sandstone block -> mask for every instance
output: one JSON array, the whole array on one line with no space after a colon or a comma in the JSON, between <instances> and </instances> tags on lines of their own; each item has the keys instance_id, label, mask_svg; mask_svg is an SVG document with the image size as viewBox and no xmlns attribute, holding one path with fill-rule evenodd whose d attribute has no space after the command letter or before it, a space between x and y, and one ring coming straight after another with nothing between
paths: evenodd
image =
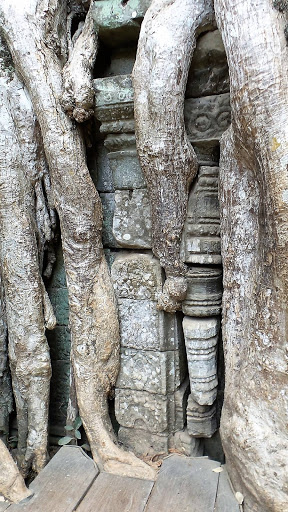
<instances>
[{"instance_id":1,"label":"sandstone block","mask_svg":"<svg viewBox=\"0 0 288 512\"><path fill-rule=\"evenodd\" d=\"M115 292L118 298L127 298L137 300L145 300L149 299L157 301L158 297L162 290L162 285L163 281L162 272L158 259L151 254L146 254L132 253L126 254L120 253L117 257L112 267L111 275Z\"/></svg>"},{"instance_id":2,"label":"sandstone block","mask_svg":"<svg viewBox=\"0 0 288 512\"><path fill-rule=\"evenodd\" d=\"M154 350L158 351L169 350L175 350L181 345L183 337L179 328L179 319L174 315L170 315L156 309L156 301L147 300L118 299L118 309L120 325L121 346L127 348L132 348L142 350Z\"/></svg>"},{"instance_id":3,"label":"sandstone block","mask_svg":"<svg viewBox=\"0 0 288 512\"><path fill-rule=\"evenodd\" d=\"M155 434L174 431L184 427L183 423L176 425L175 404L175 394L163 395L150 393L146 391L140 391L121 389L116 389L115 394L115 410L116 418L120 425L129 428L145 430Z\"/></svg>"},{"instance_id":4,"label":"sandstone block","mask_svg":"<svg viewBox=\"0 0 288 512\"><path fill-rule=\"evenodd\" d=\"M112 170L110 164L108 157L108 153L106 147L101 144L97 144L96 149L96 155L94 165L90 171L94 184L95 182L96 189L100 192L114 192L114 187Z\"/></svg>"},{"instance_id":5,"label":"sandstone block","mask_svg":"<svg viewBox=\"0 0 288 512\"><path fill-rule=\"evenodd\" d=\"M146 187L146 183L141 169L137 154L136 147L127 149L123 147L121 151L110 152L108 155L109 160L111 169L113 174L113 182L115 189L119 190L132 189L142 189Z\"/></svg>"},{"instance_id":6,"label":"sandstone block","mask_svg":"<svg viewBox=\"0 0 288 512\"><path fill-rule=\"evenodd\" d=\"M115 195L115 210L113 220L113 234L118 244L123 247L132 248L142 248L147 249L151 248L151 219L150 206L148 196L146 189L139 189L134 191L122 190L116 190Z\"/></svg>"},{"instance_id":7,"label":"sandstone block","mask_svg":"<svg viewBox=\"0 0 288 512\"><path fill-rule=\"evenodd\" d=\"M46 334L50 349L51 360L55 360L59 359L62 360L70 361L70 351L71 341L70 330L67 326L58 325L51 331L47 330Z\"/></svg>"},{"instance_id":8,"label":"sandstone block","mask_svg":"<svg viewBox=\"0 0 288 512\"><path fill-rule=\"evenodd\" d=\"M148 431L142 429L121 427L119 428L118 437L119 441L129 450L139 456L144 455L151 456L157 454L167 454L169 447L169 433L153 434Z\"/></svg>"},{"instance_id":9,"label":"sandstone block","mask_svg":"<svg viewBox=\"0 0 288 512\"><path fill-rule=\"evenodd\" d=\"M140 25L145 13L151 2L151 0L131 0L128 2L119 2L119 0L98 0L94 10L94 17L101 40L108 46L116 47L120 45L127 46L127 43L136 42L138 38L140 29Z\"/></svg>"},{"instance_id":10,"label":"sandstone block","mask_svg":"<svg viewBox=\"0 0 288 512\"><path fill-rule=\"evenodd\" d=\"M56 316L57 324L67 326L69 321L69 313L68 294L68 290L65 288L50 288L48 291L51 303L53 307Z\"/></svg>"},{"instance_id":11,"label":"sandstone block","mask_svg":"<svg viewBox=\"0 0 288 512\"><path fill-rule=\"evenodd\" d=\"M181 365L181 357L178 351L154 352L156 351L143 351L131 349L122 349L120 360L120 370L117 381L116 386L121 389L144 390L153 393L166 394L173 391L180 386L181 382L185 376L185 367L182 361Z\"/></svg>"},{"instance_id":12,"label":"sandstone block","mask_svg":"<svg viewBox=\"0 0 288 512\"><path fill-rule=\"evenodd\" d=\"M133 105L134 95L131 78L131 75L119 75L119 76L100 78L94 80L95 98L95 116L97 120L106 123L110 123L128 120L133 120ZM107 129L105 133L113 133L114 129ZM126 132L131 130L122 130Z\"/></svg>"},{"instance_id":13,"label":"sandstone block","mask_svg":"<svg viewBox=\"0 0 288 512\"><path fill-rule=\"evenodd\" d=\"M201 34L197 41L197 45L192 60L187 82L186 93L186 98L213 95L229 92L229 75L225 49L218 29Z\"/></svg>"}]
</instances>

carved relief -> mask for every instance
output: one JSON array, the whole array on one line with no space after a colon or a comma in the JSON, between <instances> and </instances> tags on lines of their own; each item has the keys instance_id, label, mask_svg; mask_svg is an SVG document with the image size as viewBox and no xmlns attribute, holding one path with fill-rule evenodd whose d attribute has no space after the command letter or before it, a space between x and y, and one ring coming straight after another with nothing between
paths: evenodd
<instances>
[{"instance_id":1,"label":"carved relief","mask_svg":"<svg viewBox=\"0 0 288 512\"><path fill-rule=\"evenodd\" d=\"M218 167L214 167L202 166L189 194L188 209L182 237L181 256L182 260L188 263L200 263L204 265L214 264L218 265L221 264L220 227L218 192L218 177L219 171Z\"/></svg>"}]
</instances>

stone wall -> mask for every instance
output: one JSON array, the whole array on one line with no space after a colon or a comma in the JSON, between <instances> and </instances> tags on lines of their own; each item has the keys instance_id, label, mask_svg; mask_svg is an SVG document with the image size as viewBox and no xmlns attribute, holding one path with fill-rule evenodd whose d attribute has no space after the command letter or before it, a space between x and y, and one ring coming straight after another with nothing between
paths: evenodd
<instances>
[{"instance_id":1,"label":"stone wall","mask_svg":"<svg viewBox=\"0 0 288 512\"><path fill-rule=\"evenodd\" d=\"M181 258L189 266L187 295L181 313L169 314L157 310L156 304L163 285L163 272L151 249L151 224L150 207L144 178L138 161L135 141L133 111L133 93L131 76L141 18L147 5L132 24L120 16L108 24L107 1L100 2L102 48L99 58L101 74L94 82L96 96L94 149L90 155L91 174L102 199L104 218L103 242L110 267L118 304L121 338L121 368L115 392L115 414L118 425L119 441L136 453L153 455L175 450L191 455L199 455L205 452L217 458L222 458L217 433L223 388L223 364L219 371L220 323L222 275L220 246L218 195L218 176L219 138L230 122L228 70L223 46L218 31L208 32L199 38L189 75L185 105L185 120L188 136L194 147L199 161L199 173L191 189L181 248ZM56 433L58 425L65 424L65 407L67 400L69 365L69 341L67 293L61 259L58 259L50 286L50 295L57 308L57 328L49 337L53 367L51 410L51 422ZM136 12L141 2L135 2Z\"/></svg>"}]
</instances>

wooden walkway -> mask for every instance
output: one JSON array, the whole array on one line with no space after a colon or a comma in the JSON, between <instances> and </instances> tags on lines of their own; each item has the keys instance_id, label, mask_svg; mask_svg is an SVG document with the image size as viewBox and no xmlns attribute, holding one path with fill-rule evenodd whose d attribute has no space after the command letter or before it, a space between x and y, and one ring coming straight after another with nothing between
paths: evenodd
<instances>
[{"instance_id":1,"label":"wooden walkway","mask_svg":"<svg viewBox=\"0 0 288 512\"><path fill-rule=\"evenodd\" d=\"M0 512L150 512L239 512L239 507L230 487L225 468L221 468L219 463L205 457L195 458L189 458L179 455L171 455L164 460L156 482L134 478L116 476L104 472L100 473L93 461L85 454L81 448L74 446L65 446L60 449L50 462L30 485L35 495L26 503L21 505L13 505L6 502L0 501Z\"/></svg>"}]
</instances>

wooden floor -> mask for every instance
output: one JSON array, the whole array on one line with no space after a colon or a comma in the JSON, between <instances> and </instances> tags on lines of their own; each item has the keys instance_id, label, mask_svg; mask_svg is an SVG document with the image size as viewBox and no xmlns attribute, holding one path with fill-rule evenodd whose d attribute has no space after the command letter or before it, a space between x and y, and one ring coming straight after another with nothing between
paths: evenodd
<instances>
[{"instance_id":1,"label":"wooden floor","mask_svg":"<svg viewBox=\"0 0 288 512\"><path fill-rule=\"evenodd\" d=\"M6 502L0 501L0 512L63 512L165 512L239 512L239 507L230 487L225 469L220 464L205 457L195 458L189 458L174 454L164 459L156 482L134 478L116 476L104 472L100 473L93 461L85 454L81 448L74 446L66 446L61 448L46 467L30 485L35 495L26 503L21 505L13 505Z\"/></svg>"}]
</instances>

